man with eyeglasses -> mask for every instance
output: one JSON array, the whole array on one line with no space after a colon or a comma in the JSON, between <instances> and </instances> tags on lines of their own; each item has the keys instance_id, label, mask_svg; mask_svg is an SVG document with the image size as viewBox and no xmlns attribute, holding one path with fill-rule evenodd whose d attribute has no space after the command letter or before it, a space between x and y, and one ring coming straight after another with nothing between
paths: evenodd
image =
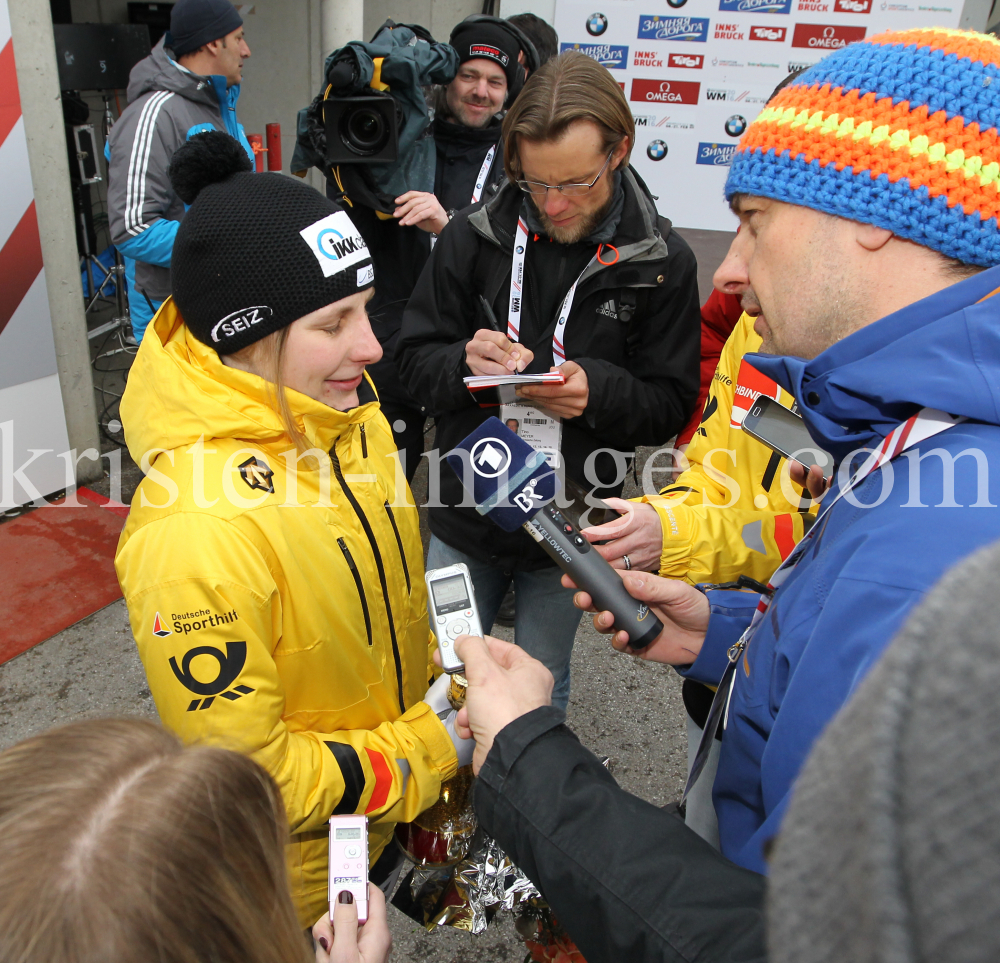
<instances>
[{"instance_id":1,"label":"man with eyeglasses","mask_svg":"<svg viewBox=\"0 0 1000 963\"><path fill-rule=\"evenodd\" d=\"M665 218L660 217L645 185L628 165L635 127L623 92L607 70L583 54L569 52L551 60L531 76L503 122L506 182L495 196L458 214L443 232L405 310L396 358L403 380L414 397L437 413L437 448L444 454L490 415L519 421L520 433L564 468L566 477L600 498L619 495L636 445L663 445L686 423L698 389L700 319L694 255ZM579 615L548 556L523 532L505 533L467 506L459 480L449 468L440 469L440 507L431 506L428 569L463 562L470 568L484 629L490 627L507 588L513 580L516 591L515 637L518 644L548 667L555 679L554 704L565 708L569 693L569 662ZM566 384L518 388L516 404L481 409L462 383L463 376L562 371Z\"/></svg>"}]
</instances>

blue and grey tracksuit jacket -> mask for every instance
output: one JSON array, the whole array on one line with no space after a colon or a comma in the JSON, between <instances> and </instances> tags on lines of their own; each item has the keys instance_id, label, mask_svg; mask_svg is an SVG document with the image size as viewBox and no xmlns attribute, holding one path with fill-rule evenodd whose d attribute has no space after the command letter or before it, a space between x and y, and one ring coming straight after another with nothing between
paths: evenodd
<instances>
[{"instance_id":1,"label":"blue and grey tracksuit jacket","mask_svg":"<svg viewBox=\"0 0 1000 963\"><path fill-rule=\"evenodd\" d=\"M1000 539L1000 296L1000 268L993 268L916 303L850 335L811 360L749 354L748 360L796 397L811 436L841 464L863 446L876 447L896 426L923 407L935 408L969 420L928 439L875 472L832 508L813 534L802 560L781 586L739 664L714 789L722 852L739 866L766 873L762 844L777 834L796 777L815 740L855 689L914 607L950 567L979 548ZM709 591L712 613L702 653L682 674L707 683L718 683L727 661L726 652L749 623L758 597L744 592ZM837 485L823 501L836 497Z\"/></svg>"},{"instance_id":2,"label":"blue and grey tracksuit jacket","mask_svg":"<svg viewBox=\"0 0 1000 963\"><path fill-rule=\"evenodd\" d=\"M190 137L207 129L223 130L239 140L252 160L253 152L235 115L240 86L227 87L224 76L198 76L177 65L162 39L148 56L132 69L128 90L129 105L111 131L106 151L109 163L108 206L112 240L126 260L131 318L136 339L140 340L149 321L170 292L170 265L173 242L186 207L172 190L167 172L174 151Z\"/></svg>"}]
</instances>

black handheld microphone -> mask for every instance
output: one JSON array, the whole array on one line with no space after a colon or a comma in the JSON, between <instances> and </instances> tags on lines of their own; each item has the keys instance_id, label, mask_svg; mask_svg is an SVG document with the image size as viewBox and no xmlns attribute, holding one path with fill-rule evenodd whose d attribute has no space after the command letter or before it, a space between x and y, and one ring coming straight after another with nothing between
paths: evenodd
<instances>
[{"instance_id":1,"label":"black handheld microphone","mask_svg":"<svg viewBox=\"0 0 1000 963\"><path fill-rule=\"evenodd\" d=\"M475 501L477 510L507 532L522 526L574 583L591 596L597 609L613 613L615 630L628 632L630 648L638 650L647 647L663 631L663 626L647 605L629 596L620 577L580 532L579 528L559 511L552 501L556 493L557 478L542 455L496 418L492 416L448 453L447 460Z\"/></svg>"}]
</instances>

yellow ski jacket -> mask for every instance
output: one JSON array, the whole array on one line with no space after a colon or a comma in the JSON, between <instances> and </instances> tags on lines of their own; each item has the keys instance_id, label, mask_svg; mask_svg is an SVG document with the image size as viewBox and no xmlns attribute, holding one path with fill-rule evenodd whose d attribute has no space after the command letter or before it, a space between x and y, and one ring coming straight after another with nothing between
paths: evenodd
<instances>
[{"instance_id":1,"label":"yellow ski jacket","mask_svg":"<svg viewBox=\"0 0 1000 963\"><path fill-rule=\"evenodd\" d=\"M660 515L663 537L659 575L695 583L732 581L743 575L765 583L804 534L806 513L816 514L816 505L789 479L783 458L741 430L742 420L756 396L765 394L791 409L795 398L743 360L743 355L759 350L762 338L753 331L753 319L744 313L725 344L705 406L702 421L687 450L689 468L658 494L638 499L650 503Z\"/></svg>"},{"instance_id":2,"label":"yellow ski jacket","mask_svg":"<svg viewBox=\"0 0 1000 963\"><path fill-rule=\"evenodd\" d=\"M422 698L433 671L418 520L385 419L367 380L359 390L363 404L347 412L336 411L292 390L288 394L296 420L315 450L316 462L299 462L262 378L223 365L215 351L192 337L170 299L149 326L131 371L121 410L129 451L145 473L118 547L115 564L160 720L186 742L212 743L247 753L269 771L281 788L292 833L289 861L293 890L304 927L320 916L327 900L327 818L334 813L366 813L370 820L370 858L373 863L391 837L395 821L409 821L438 799L440 782L456 772L456 753L444 726Z\"/></svg>"}]
</instances>

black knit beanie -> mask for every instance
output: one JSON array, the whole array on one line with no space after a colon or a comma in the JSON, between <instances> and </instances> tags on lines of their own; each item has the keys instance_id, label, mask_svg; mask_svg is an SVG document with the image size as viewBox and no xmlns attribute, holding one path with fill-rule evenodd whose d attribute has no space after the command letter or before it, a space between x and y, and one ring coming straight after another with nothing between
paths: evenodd
<instances>
[{"instance_id":1,"label":"black knit beanie","mask_svg":"<svg viewBox=\"0 0 1000 963\"><path fill-rule=\"evenodd\" d=\"M505 72L509 91L515 86L520 48L511 31L505 29L492 22L471 20L459 23L453 30L449 43L458 52L460 64L476 58L483 58L491 60L498 64Z\"/></svg>"},{"instance_id":2,"label":"black knit beanie","mask_svg":"<svg viewBox=\"0 0 1000 963\"><path fill-rule=\"evenodd\" d=\"M213 130L192 137L172 157L169 174L175 192L190 206L176 235L171 262L172 295L185 322L194 335L222 355L234 353L324 306L373 286L374 271L367 245L343 208L302 182L278 173L251 173L250 161L240 144L228 135Z\"/></svg>"},{"instance_id":3,"label":"black knit beanie","mask_svg":"<svg viewBox=\"0 0 1000 963\"><path fill-rule=\"evenodd\" d=\"M179 57L198 49L208 43L226 36L243 25L242 17L229 0L178 0L171 8L170 28L164 44Z\"/></svg>"}]
</instances>

